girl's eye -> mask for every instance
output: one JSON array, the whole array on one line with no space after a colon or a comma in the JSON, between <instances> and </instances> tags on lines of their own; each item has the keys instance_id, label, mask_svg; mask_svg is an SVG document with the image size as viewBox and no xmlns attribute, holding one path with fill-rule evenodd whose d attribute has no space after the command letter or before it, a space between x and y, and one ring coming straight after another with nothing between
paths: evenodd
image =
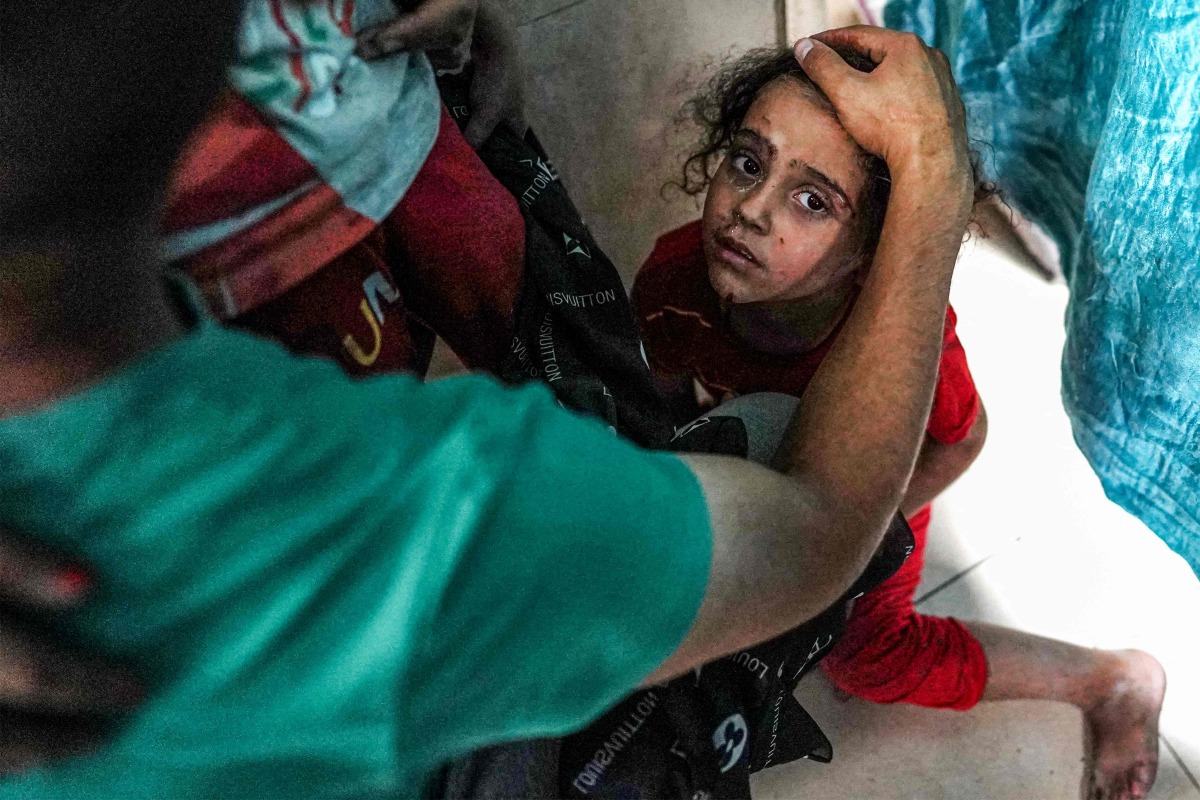
<instances>
[{"instance_id":1,"label":"girl's eye","mask_svg":"<svg viewBox=\"0 0 1200 800\"><path fill-rule=\"evenodd\" d=\"M797 199L806 209L815 213L823 213L828 210L828 206L824 200L814 192L808 191L802 191L797 195Z\"/></svg>"},{"instance_id":2,"label":"girl's eye","mask_svg":"<svg viewBox=\"0 0 1200 800\"><path fill-rule=\"evenodd\" d=\"M756 178L760 176L762 171L760 165L750 156L746 154L738 154L733 157L732 162L736 170L750 177Z\"/></svg>"}]
</instances>

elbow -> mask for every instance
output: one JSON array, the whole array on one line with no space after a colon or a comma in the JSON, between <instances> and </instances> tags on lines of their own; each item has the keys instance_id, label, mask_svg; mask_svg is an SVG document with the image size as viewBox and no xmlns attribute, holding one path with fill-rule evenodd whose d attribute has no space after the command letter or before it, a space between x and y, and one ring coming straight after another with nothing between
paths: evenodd
<instances>
[{"instance_id":1,"label":"elbow","mask_svg":"<svg viewBox=\"0 0 1200 800\"><path fill-rule=\"evenodd\" d=\"M822 611L841 599L865 570L880 544L895 515L898 501L873 503L868 506L830 498L817 515L825 534L820 540L821 546L815 556L816 565L808 587L816 604Z\"/></svg>"}]
</instances>

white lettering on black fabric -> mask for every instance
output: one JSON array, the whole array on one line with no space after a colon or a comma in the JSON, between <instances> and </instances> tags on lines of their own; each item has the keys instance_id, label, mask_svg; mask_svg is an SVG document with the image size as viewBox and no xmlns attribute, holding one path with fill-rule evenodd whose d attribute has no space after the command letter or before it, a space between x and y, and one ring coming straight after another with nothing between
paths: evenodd
<instances>
[{"instance_id":1,"label":"white lettering on black fabric","mask_svg":"<svg viewBox=\"0 0 1200 800\"><path fill-rule=\"evenodd\" d=\"M576 777L572 784L575 789L587 795L596 785L614 759L629 743L644 724L646 720L658 705L658 697L654 691L649 691L637 704L635 708L604 741L593 757Z\"/></svg>"},{"instance_id":2,"label":"white lettering on black fabric","mask_svg":"<svg viewBox=\"0 0 1200 800\"><path fill-rule=\"evenodd\" d=\"M611 289L587 294L572 294L561 292L547 293L545 297L550 304L556 306L566 305L573 307L591 307L613 302L617 300L616 290Z\"/></svg>"},{"instance_id":3,"label":"white lettering on black fabric","mask_svg":"<svg viewBox=\"0 0 1200 800\"><path fill-rule=\"evenodd\" d=\"M547 381L551 383L561 379L562 375L558 364L554 346L552 316L547 312L539 329L538 344Z\"/></svg>"}]
</instances>

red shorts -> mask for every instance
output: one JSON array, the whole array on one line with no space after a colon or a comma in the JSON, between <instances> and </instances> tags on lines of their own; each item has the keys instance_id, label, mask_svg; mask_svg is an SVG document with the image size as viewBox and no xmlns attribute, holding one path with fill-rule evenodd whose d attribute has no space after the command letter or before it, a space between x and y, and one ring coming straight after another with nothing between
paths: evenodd
<instances>
[{"instance_id":1,"label":"red shorts","mask_svg":"<svg viewBox=\"0 0 1200 800\"><path fill-rule=\"evenodd\" d=\"M515 325L515 312L524 273L524 223L516 199L495 179L464 138L444 107L438 137L425 163L399 205L371 234L285 293L231 320L231 324L276 340L296 352L335 359L352 376L408 370L423 375L429 365L436 334L441 336L469 368L495 371L508 348Z\"/></svg>"},{"instance_id":2,"label":"red shorts","mask_svg":"<svg viewBox=\"0 0 1200 800\"><path fill-rule=\"evenodd\" d=\"M909 520L915 539L914 551L896 575L855 601L845 636L822 663L832 682L846 693L879 703L903 702L922 706L965 710L979 703L988 678L987 660L981 645L958 620L918 614L912 601L920 580L931 512L927 506Z\"/></svg>"}]
</instances>

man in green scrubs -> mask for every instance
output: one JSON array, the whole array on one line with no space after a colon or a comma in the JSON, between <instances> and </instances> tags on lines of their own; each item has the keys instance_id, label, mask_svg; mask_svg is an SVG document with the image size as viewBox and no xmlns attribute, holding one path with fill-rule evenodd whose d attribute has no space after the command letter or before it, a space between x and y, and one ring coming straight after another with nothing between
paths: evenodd
<instances>
[{"instance_id":1,"label":"man in green scrubs","mask_svg":"<svg viewBox=\"0 0 1200 800\"><path fill-rule=\"evenodd\" d=\"M962 113L945 60L911 36L863 29L829 33L868 49L883 63L870 76L854 72L823 44L799 43L801 64L829 93L847 130L892 167L892 200L875 264L850 319L801 404L774 471L733 458L649 453L560 408L542 386L510 390L477 376L424 385L403 376L351 382L332 365L289 355L275 345L201 321L182 321L160 277L155 235L158 198L173 157L221 85L238 10L235 0L189 3L30 0L8 11L0 56L0 520L92 564L100 583L90 603L62 620L77 642L141 667L149 682L148 699L104 751L0 781L0 798L99 797L390 797L417 794L437 764L488 743L565 733L582 726L640 683L662 680L794 627L829 606L863 569L904 491L928 413L951 274L972 198ZM776 211L746 207L760 226Z\"/></svg>"}]
</instances>

